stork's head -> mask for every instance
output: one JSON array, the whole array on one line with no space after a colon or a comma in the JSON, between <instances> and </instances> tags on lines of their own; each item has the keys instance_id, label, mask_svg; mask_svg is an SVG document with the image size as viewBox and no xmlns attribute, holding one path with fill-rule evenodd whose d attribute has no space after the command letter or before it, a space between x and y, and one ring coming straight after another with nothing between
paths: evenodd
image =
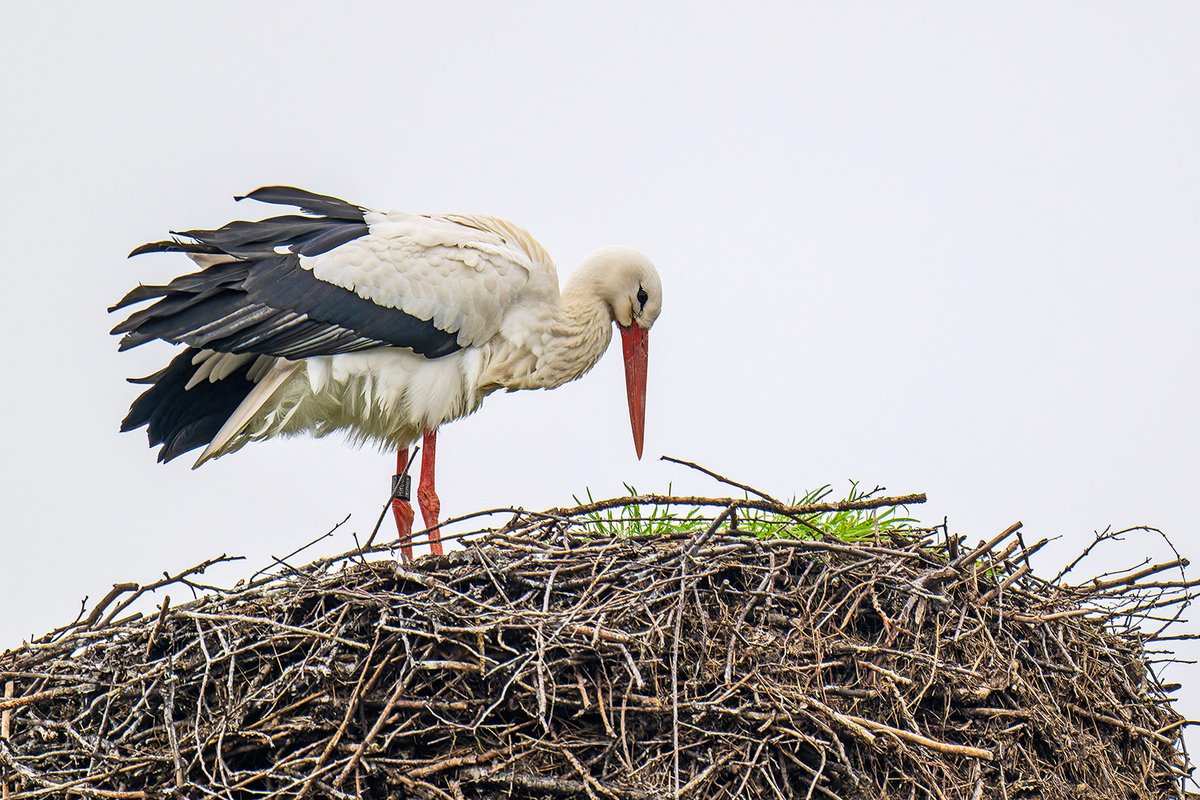
<instances>
[{"instance_id":1,"label":"stork's head","mask_svg":"<svg viewBox=\"0 0 1200 800\"><path fill-rule=\"evenodd\" d=\"M580 270L592 284L593 289L608 306L613 320L621 331L630 417L635 447L639 460L643 451L648 352L648 332L660 314L662 306L662 287L660 277L649 259L635 249L619 246L609 246L596 251L586 258Z\"/></svg>"}]
</instances>

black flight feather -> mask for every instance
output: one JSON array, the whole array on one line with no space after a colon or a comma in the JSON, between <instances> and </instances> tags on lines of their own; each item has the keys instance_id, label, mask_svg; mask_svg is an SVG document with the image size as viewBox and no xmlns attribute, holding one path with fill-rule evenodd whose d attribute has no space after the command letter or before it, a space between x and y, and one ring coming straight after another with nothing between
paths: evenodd
<instances>
[{"instance_id":1,"label":"black flight feather","mask_svg":"<svg viewBox=\"0 0 1200 800\"><path fill-rule=\"evenodd\" d=\"M128 254L130 258L147 253L166 252L200 253L205 254L219 254L223 252L218 248L193 242L185 242L177 240L162 241L146 243L136 248Z\"/></svg>"},{"instance_id":2,"label":"black flight feather","mask_svg":"<svg viewBox=\"0 0 1200 800\"><path fill-rule=\"evenodd\" d=\"M255 190L243 196L234 197L236 200L251 199L266 203L295 206L313 214L320 214L333 219L354 220L361 221L366 209L356 206L334 197L314 193L293 187L281 186L267 186Z\"/></svg>"},{"instance_id":3,"label":"black flight feather","mask_svg":"<svg viewBox=\"0 0 1200 800\"><path fill-rule=\"evenodd\" d=\"M157 297L156 304L136 313L113 330L126 335L120 349L133 347L157 338L198 347L299 358L363 349L371 345L405 347L432 359L460 350L456 334L399 310L382 307L339 286L321 280L299 265L299 255L316 256L368 234L364 209L341 200L288 186L257 189L245 197L265 202L296 205L316 216L282 215L255 222L235 221L214 230L195 229L174 234L189 239L147 244L133 252L181 252L231 256L235 261L214 264L162 286L138 286L116 304L113 310ZM282 313L307 317L300 327L283 338L272 332ZM327 327L336 329L330 336L323 335ZM239 304L246 310L236 313Z\"/></svg>"},{"instance_id":4,"label":"black flight feather","mask_svg":"<svg viewBox=\"0 0 1200 800\"><path fill-rule=\"evenodd\" d=\"M208 444L256 384L246 376L254 361L240 367L228 376L213 383L205 379L190 389L184 388L197 369L192 362L198 351L189 347L174 358L168 366L154 375L133 382L151 384L149 388L135 400L121 426L123 433L146 425L150 447L162 445L158 455L159 462L168 461L185 452Z\"/></svg>"},{"instance_id":5,"label":"black flight feather","mask_svg":"<svg viewBox=\"0 0 1200 800\"><path fill-rule=\"evenodd\" d=\"M198 368L191 363L199 349L297 359L390 346L408 348L431 359L459 351L456 334L399 310L383 307L348 290L321 280L300 265L299 258L322 254L369 234L364 208L330 197L291 187L269 186L252 191L246 198L299 207L307 215L287 214L255 222L235 221L214 230L199 229L172 234L176 239L145 244L130 253L172 252L229 257L161 285L138 285L111 308L110 312L146 301L156 301L131 315L112 331L122 335L121 350L157 339L189 346L163 370L134 382L149 385L132 405L121 430L147 426L151 446L160 445L160 461L208 444L256 384L249 377L252 360L218 381L203 380L190 389L184 388Z\"/></svg>"}]
</instances>

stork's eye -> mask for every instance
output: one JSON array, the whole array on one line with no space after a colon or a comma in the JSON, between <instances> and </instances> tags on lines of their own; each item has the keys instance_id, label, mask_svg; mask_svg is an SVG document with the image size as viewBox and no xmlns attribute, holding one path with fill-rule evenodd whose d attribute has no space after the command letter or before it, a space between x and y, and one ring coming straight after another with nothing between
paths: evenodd
<instances>
[{"instance_id":1,"label":"stork's eye","mask_svg":"<svg viewBox=\"0 0 1200 800\"><path fill-rule=\"evenodd\" d=\"M640 286L636 296L636 298L639 304L639 308L644 308L645 304L648 299L648 295L645 290Z\"/></svg>"}]
</instances>

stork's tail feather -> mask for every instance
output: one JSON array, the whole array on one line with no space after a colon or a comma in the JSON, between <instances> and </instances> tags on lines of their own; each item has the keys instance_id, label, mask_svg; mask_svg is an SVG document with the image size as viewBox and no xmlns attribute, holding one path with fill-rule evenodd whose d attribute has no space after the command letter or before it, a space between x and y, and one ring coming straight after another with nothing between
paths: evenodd
<instances>
[{"instance_id":1,"label":"stork's tail feather","mask_svg":"<svg viewBox=\"0 0 1200 800\"><path fill-rule=\"evenodd\" d=\"M196 374L205 365L195 363L201 352L195 348L188 348L172 360L166 368L146 378L130 380L134 383L149 384L149 388L136 399L121 426L123 433L146 425L150 446L161 445L158 455L159 462L166 462L184 453L208 444L256 386L256 382L249 376L256 362L252 358L218 380L193 380Z\"/></svg>"},{"instance_id":2,"label":"stork's tail feather","mask_svg":"<svg viewBox=\"0 0 1200 800\"><path fill-rule=\"evenodd\" d=\"M215 433L193 467L198 467L207 461L238 449L246 443L247 438L242 435L246 428L285 385L301 366L299 362L272 359L270 368L264 371L251 368L251 376L257 380L256 385Z\"/></svg>"}]
</instances>

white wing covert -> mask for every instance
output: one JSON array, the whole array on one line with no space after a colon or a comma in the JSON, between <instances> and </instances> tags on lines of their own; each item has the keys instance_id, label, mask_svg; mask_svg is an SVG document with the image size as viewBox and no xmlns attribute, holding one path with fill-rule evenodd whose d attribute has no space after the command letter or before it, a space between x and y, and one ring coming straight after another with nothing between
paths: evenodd
<instances>
[{"instance_id":1,"label":"white wing covert","mask_svg":"<svg viewBox=\"0 0 1200 800\"><path fill-rule=\"evenodd\" d=\"M131 315L112 332L123 333L122 350L156 339L219 352L260 354L295 359L391 346L410 349L432 359L487 341L499 331L505 311L518 299L534 273L553 276L553 268L543 250L523 231L493 218L382 213L289 187L266 187L246 196L255 199L298 206L312 215L286 215L253 222L235 221L215 230L186 230L174 240L147 244L133 253L176 251L195 256L203 268L163 286L138 286L110 311L154 298L159 301ZM537 291L544 293L546 281L536 281Z\"/></svg>"},{"instance_id":2,"label":"white wing covert","mask_svg":"<svg viewBox=\"0 0 1200 800\"><path fill-rule=\"evenodd\" d=\"M484 221L476 218L369 212L364 216L370 233L320 255L299 258L299 266L323 281L343 288L379 306L397 310L431 323L440 330L454 333L460 348L484 343L498 333L504 315L529 283L531 274L548 266L498 232L464 223Z\"/></svg>"}]
</instances>

